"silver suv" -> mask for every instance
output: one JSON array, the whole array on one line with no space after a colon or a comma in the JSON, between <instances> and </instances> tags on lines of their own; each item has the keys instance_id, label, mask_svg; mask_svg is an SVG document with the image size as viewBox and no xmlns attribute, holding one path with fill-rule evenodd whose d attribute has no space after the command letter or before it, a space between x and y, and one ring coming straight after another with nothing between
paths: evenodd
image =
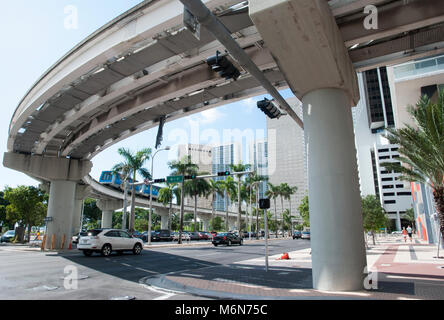
<instances>
[{"instance_id":1,"label":"silver suv","mask_svg":"<svg viewBox=\"0 0 444 320\"><path fill-rule=\"evenodd\" d=\"M109 256L114 251L120 253L127 251L132 251L135 255L139 255L143 249L143 243L141 239L132 237L129 233L123 230L113 229L95 229L90 231L84 236L80 236L77 248L82 251L85 256L91 256L93 252L101 253L102 256Z\"/></svg>"}]
</instances>

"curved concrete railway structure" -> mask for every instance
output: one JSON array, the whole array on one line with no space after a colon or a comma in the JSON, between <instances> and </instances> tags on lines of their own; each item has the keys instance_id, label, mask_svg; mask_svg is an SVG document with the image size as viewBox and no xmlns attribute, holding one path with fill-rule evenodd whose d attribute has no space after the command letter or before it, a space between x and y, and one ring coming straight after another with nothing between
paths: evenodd
<instances>
[{"instance_id":1,"label":"curved concrete railway structure","mask_svg":"<svg viewBox=\"0 0 444 320\"><path fill-rule=\"evenodd\" d=\"M365 258L353 131L351 120L351 108L359 99L355 71L440 53L444 50L444 2L440 0L405 1L401 0L256 0L209 0L204 2L228 29L237 42L276 88L290 87L295 95L303 102L304 120L309 169L309 187L313 258L313 282L315 288L329 290L352 290L362 288ZM84 196L85 185L91 184L95 190L99 188L89 176L93 157L110 146L131 136L157 126L163 116L169 121L224 104L264 93L263 87L240 66L241 76L237 81L222 79L207 66L205 58L226 50L208 29L202 28L199 41L183 25L183 4L177 0L147 0L110 22L75 47L44 74L27 93L15 111L9 127L8 149L3 162L5 166L23 172L41 181L50 182L48 216L54 219L48 226L49 234L68 235L72 232L72 218L78 213L78 200ZM363 22L370 17L363 8L377 9L377 24L370 28ZM118 199L117 195L102 190L101 195L111 199Z\"/></svg>"}]
</instances>

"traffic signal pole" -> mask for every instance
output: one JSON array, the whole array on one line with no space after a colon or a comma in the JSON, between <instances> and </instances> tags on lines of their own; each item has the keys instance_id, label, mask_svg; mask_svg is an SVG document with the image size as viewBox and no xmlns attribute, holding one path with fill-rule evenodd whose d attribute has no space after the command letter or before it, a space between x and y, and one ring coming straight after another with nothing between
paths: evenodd
<instances>
[{"instance_id":1,"label":"traffic signal pole","mask_svg":"<svg viewBox=\"0 0 444 320\"><path fill-rule=\"evenodd\" d=\"M201 0L180 0L189 11L197 18L198 22L204 26L225 47L244 69L248 71L268 92L279 104L280 108L286 111L290 117L294 119L299 126L304 130L304 126L303 122L296 113L266 77L263 73L233 38L228 30L210 10L203 4Z\"/></svg>"}]
</instances>

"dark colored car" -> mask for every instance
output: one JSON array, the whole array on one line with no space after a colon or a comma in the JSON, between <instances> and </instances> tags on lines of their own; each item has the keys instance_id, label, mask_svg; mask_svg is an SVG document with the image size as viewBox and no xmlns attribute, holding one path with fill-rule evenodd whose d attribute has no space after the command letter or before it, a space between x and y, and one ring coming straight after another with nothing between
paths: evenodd
<instances>
[{"instance_id":1,"label":"dark colored car","mask_svg":"<svg viewBox=\"0 0 444 320\"><path fill-rule=\"evenodd\" d=\"M136 238L142 239L143 235L144 234L137 231L134 231L132 234L133 237Z\"/></svg>"},{"instance_id":2,"label":"dark colored car","mask_svg":"<svg viewBox=\"0 0 444 320\"><path fill-rule=\"evenodd\" d=\"M153 231L151 231L151 241L160 241L160 238L157 232ZM143 242L148 242L147 234L146 230L145 233L144 231L141 238Z\"/></svg>"},{"instance_id":3,"label":"dark colored car","mask_svg":"<svg viewBox=\"0 0 444 320\"><path fill-rule=\"evenodd\" d=\"M6 232L1 236L0 241L1 242L11 242L15 237L15 230L10 230Z\"/></svg>"},{"instance_id":4,"label":"dark colored car","mask_svg":"<svg viewBox=\"0 0 444 320\"><path fill-rule=\"evenodd\" d=\"M169 230L157 230L156 232L157 236L159 239L159 241L171 241L173 240L173 236Z\"/></svg>"},{"instance_id":5,"label":"dark colored car","mask_svg":"<svg viewBox=\"0 0 444 320\"><path fill-rule=\"evenodd\" d=\"M227 246L231 246L233 244L237 244L242 245L243 243L243 239L239 236L238 235L233 233L226 232L224 233L218 233L213 239L212 244L215 246L226 244Z\"/></svg>"},{"instance_id":6,"label":"dark colored car","mask_svg":"<svg viewBox=\"0 0 444 320\"><path fill-rule=\"evenodd\" d=\"M189 232L190 238L190 240L200 240L199 233L197 232Z\"/></svg>"},{"instance_id":7,"label":"dark colored car","mask_svg":"<svg viewBox=\"0 0 444 320\"><path fill-rule=\"evenodd\" d=\"M301 231L294 231L293 235L293 239L300 239L302 235Z\"/></svg>"},{"instance_id":8,"label":"dark colored car","mask_svg":"<svg viewBox=\"0 0 444 320\"><path fill-rule=\"evenodd\" d=\"M203 232L198 232L199 238L199 240L209 240L210 238L208 234L209 233Z\"/></svg>"}]
</instances>

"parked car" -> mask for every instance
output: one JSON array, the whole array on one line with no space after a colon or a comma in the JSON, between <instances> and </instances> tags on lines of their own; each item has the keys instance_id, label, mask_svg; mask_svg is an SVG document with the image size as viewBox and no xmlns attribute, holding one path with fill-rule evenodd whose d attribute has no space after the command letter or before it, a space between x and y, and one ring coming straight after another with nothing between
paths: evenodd
<instances>
[{"instance_id":1,"label":"parked car","mask_svg":"<svg viewBox=\"0 0 444 320\"><path fill-rule=\"evenodd\" d=\"M200 231L199 233L198 231L199 240L208 240L210 239L209 235L205 232Z\"/></svg>"},{"instance_id":2,"label":"parked car","mask_svg":"<svg viewBox=\"0 0 444 320\"><path fill-rule=\"evenodd\" d=\"M2 235L0 239L0 243L7 242L11 242L15 237L15 230L9 230Z\"/></svg>"},{"instance_id":3,"label":"parked car","mask_svg":"<svg viewBox=\"0 0 444 320\"><path fill-rule=\"evenodd\" d=\"M154 242L156 241L160 241L160 239L159 234L155 231L151 231L151 239L152 243L154 240ZM147 234L148 232L146 231L142 233L142 237L141 238L143 242L148 242Z\"/></svg>"},{"instance_id":4,"label":"parked car","mask_svg":"<svg viewBox=\"0 0 444 320\"><path fill-rule=\"evenodd\" d=\"M143 249L143 243L141 239L133 237L127 232L123 230L113 229L95 229L88 231L87 236L81 236L77 248L82 251L85 256L91 256L95 252L101 253L102 256L109 256L114 251L121 253L125 251L132 251L135 255L139 255Z\"/></svg>"},{"instance_id":5,"label":"parked car","mask_svg":"<svg viewBox=\"0 0 444 320\"><path fill-rule=\"evenodd\" d=\"M187 232L183 232L182 235L182 241L190 241L190 236ZM173 241L178 241L179 237L179 232L173 232Z\"/></svg>"},{"instance_id":6,"label":"parked car","mask_svg":"<svg viewBox=\"0 0 444 320\"><path fill-rule=\"evenodd\" d=\"M72 244L78 244L79 240L81 236L87 236L88 233L86 232L80 232L76 234L72 237Z\"/></svg>"},{"instance_id":7,"label":"parked car","mask_svg":"<svg viewBox=\"0 0 444 320\"><path fill-rule=\"evenodd\" d=\"M189 232L190 238L192 240L200 240L200 238L198 232Z\"/></svg>"},{"instance_id":8,"label":"parked car","mask_svg":"<svg viewBox=\"0 0 444 320\"><path fill-rule=\"evenodd\" d=\"M230 245L235 244L243 245L243 239L238 235L230 232L226 232L224 233L218 233L213 239L212 244L217 247L218 245L225 244L228 246L232 246Z\"/></svg>"},{"instance_id":9,"label":"parked car","mask_svg":"<svg viewBox=\"0 0 444 320\"><path fill-rule=\"evenodd\" d=\"M242 238L248 238L249 236L249 232L247 231L241 231L240 234Z\"/></svg>"},{"instance_id":10,"label":"parked car","mask_svg":"<svg viewBox=\"0 0 444 320\"><path fill-rule=\"evenodd\" d=\"M144 234L137 231L134 231L132 234L133 237L137 238L142 239L143 235Z\"/></svg>"},{"instance_id":11,"label":"parked car","mask_svg":"<svg viewBox=\"0 0 444 320\"><path fill-rule=\"evenodd\" d=\"M157 230L156 232L157 236L159 239L159 241L172 241L172 236L170 231L168 230Z\"/></svg>"},{"instance_id":12,"label":"parked car","mask_svg":"<svg viewBox=\"0 0 444 320\"><path fill-rule=\"evenodd\" d=\"M390 234L395 235L401 235L402 233L402 231L394 231Z\"/></svg>"},{"instance_id":13,"label":"parked car","mask_svg":"<svg viewBox=\"0 0 444 320\"><path fill-rule=\"evenodd\" d=\"M302 236L302 232L300 231L294 231L293 235L293 239L300 239Z\"/></svg>"},{"instance_id":14,"label":"parked car","mask_svg":"<svg viewBox=\"0 0 444 320\"><path fill-rule=\"evenodd\" d=\"M213 231L212 231L209 233L213 236L211 237L215 237L217 234L217 232Z\"/></svg>"},{"instance_id":15,"label":"parked car","mask_svg":"<svg viewBox=\"0 0 444 320\"><path fill-rule=\"evenodd\" d=\"M308 231L303 231L301 235L301 239L308 239L309 241L310 237L310 232Z\"/></svg>"}]
</instances>

